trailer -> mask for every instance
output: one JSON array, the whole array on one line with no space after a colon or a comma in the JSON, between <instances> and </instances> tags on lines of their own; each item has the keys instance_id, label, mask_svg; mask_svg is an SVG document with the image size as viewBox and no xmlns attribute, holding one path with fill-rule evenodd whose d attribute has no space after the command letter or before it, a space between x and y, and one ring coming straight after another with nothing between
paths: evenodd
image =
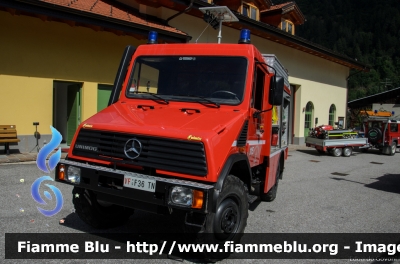
<instances>
[{"instance_id":1,"label":"trailer","mask_svg":"<svg viewBox=\"0 0 400 264\"><path fill-rule=\"evenodd\" d=\"M333 139L321 139L310 136L305 139L306 147L314 147L320 154L327 152L333 156L338 157L342 155L346 157L352 156L351 155L354 147L360 147L364 148L369 147L368 140L367 138L355 138Z\"/></svg>"}]
</instances>

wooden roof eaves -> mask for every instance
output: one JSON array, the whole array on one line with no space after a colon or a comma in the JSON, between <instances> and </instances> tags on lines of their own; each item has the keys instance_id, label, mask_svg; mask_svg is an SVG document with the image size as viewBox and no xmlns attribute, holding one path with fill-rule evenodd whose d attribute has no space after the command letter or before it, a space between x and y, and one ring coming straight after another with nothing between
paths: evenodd
<instances>
[{"instance_id":1,"label":"wooden roof eaves","mask_svg":"<svg viewBox=\"0 0 400 264\"><path fill-rule=\"evenodd\" d=\"M101 15L61 6L42 1L34 0L36 1L28 0L0 0L0 7L20 10L27 13L33 13L41 16L46 15L44 16L55 17L67 21L73 21L84 24L91 24L95 27L108 28L118 31L121 31L134 34L147 35L149 31L154 30L154 28L149 26L139 24ZM192 38L187 33L181 34L157 28L156 30L159 34L159 38L172 42L187 42Z\"/></svg>"},{"instance_id":2,"label":"wooden roof eaves","mask_svg":"<svg viewBox=\"0 0 400 264\"><path fill-rule=\"evenodd\" d=\"M258 8L270 8L268 7L272 6L272 1L270 0L255 0L256 3L257 1L259 5Z\"/></svg>"},{"instance_id":3,"label":"wooden roof eaves","mask_svg":"<svg viewBox=\"0 0 400 264\"><path fill-rule=\"evenodd\" d=\"M283 14L281 15L287 14L291 12L293 12L292 16L295 17L296 21L292 21L296 23L294 24L300 25L304 24L305 20L305 18L303 14L295 2L288 2L287 5L285 5L279 8L271 10L264 10L260 11L260 13L261 17L264 13L265 15L270 14L268 15L277 14Z\"/></svg>"},{"instance_id":4,"label":"wooden roof eaves","mask_svg":"<svg viewBox=\"0 0 400 264\"><path fill-rule=\"evenodd\" d=\"M304 23L306 20L304 15L301 11L297 4L294 2L293 1L294 5L295 12L299 18L300 24L304 24Z\"/></svg>"}]
</instances>

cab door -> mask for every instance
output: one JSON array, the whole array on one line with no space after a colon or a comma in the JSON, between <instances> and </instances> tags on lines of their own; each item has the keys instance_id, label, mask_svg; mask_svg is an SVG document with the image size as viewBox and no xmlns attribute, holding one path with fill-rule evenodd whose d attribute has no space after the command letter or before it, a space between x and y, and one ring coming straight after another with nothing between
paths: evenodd
<instances>
[{"instance_id":1,"label":"cab door","mask_svg":"<svg viewBox=\"0 0 400 264\"><path fill-rule=\"evenodd\" d=\"M265 71L262 67L257 65L255 69L254 76L253 85L250 114L249 125L248 137L247 144L247 154L251 167L261 164L264 161L261 157L265 147L266 139L266 128L265 120L268 120L267 115L271 113L265 112L260 112L264 110L265 102L264 97L266 92L265 87L267 75ZM266 127L272 127L270 125Z\"/></svg>"}]
</instances>

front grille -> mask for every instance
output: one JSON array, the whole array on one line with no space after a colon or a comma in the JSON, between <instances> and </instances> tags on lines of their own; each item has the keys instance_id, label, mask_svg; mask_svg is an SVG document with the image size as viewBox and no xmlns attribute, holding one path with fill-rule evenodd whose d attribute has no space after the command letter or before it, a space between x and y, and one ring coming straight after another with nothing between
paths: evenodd
<instances>
[{"instance_id":1,"label":"front grille","mask_svg":"<svg viewBox=\"0 0 400 264\"><path fill-rule=\"evenodd\" d=\"M112 132L98 131L81 129L73 149L73 154L79 156L134 165L143 167L169 171L174 172L202 176L207 175L207 169L204 146L202 142L196 142L152 137L140 135L125 134ZM126 156L124 152L124 148L127 140L135 138L141 142L142 146L142 151L137 159L131 159Z\"/></svg>"}]
</instances>

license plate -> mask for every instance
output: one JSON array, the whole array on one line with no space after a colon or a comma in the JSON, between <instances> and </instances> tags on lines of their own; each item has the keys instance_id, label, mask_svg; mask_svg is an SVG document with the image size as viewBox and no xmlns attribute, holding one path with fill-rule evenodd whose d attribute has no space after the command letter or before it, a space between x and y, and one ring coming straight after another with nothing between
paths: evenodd
<instances>
[{"instance_id":1,"label":"license plate","mask_svg":"<svg viewBox=\"0 0 400 264\"><path fill-rule=\"evenodd\" d=\"M145 179L140 178L128 175L124 175L124 182L123 187L132 188L145 191L151 192L155 192L156 185L156 181L155 180Z\"/></svg>"}]
</instances>

